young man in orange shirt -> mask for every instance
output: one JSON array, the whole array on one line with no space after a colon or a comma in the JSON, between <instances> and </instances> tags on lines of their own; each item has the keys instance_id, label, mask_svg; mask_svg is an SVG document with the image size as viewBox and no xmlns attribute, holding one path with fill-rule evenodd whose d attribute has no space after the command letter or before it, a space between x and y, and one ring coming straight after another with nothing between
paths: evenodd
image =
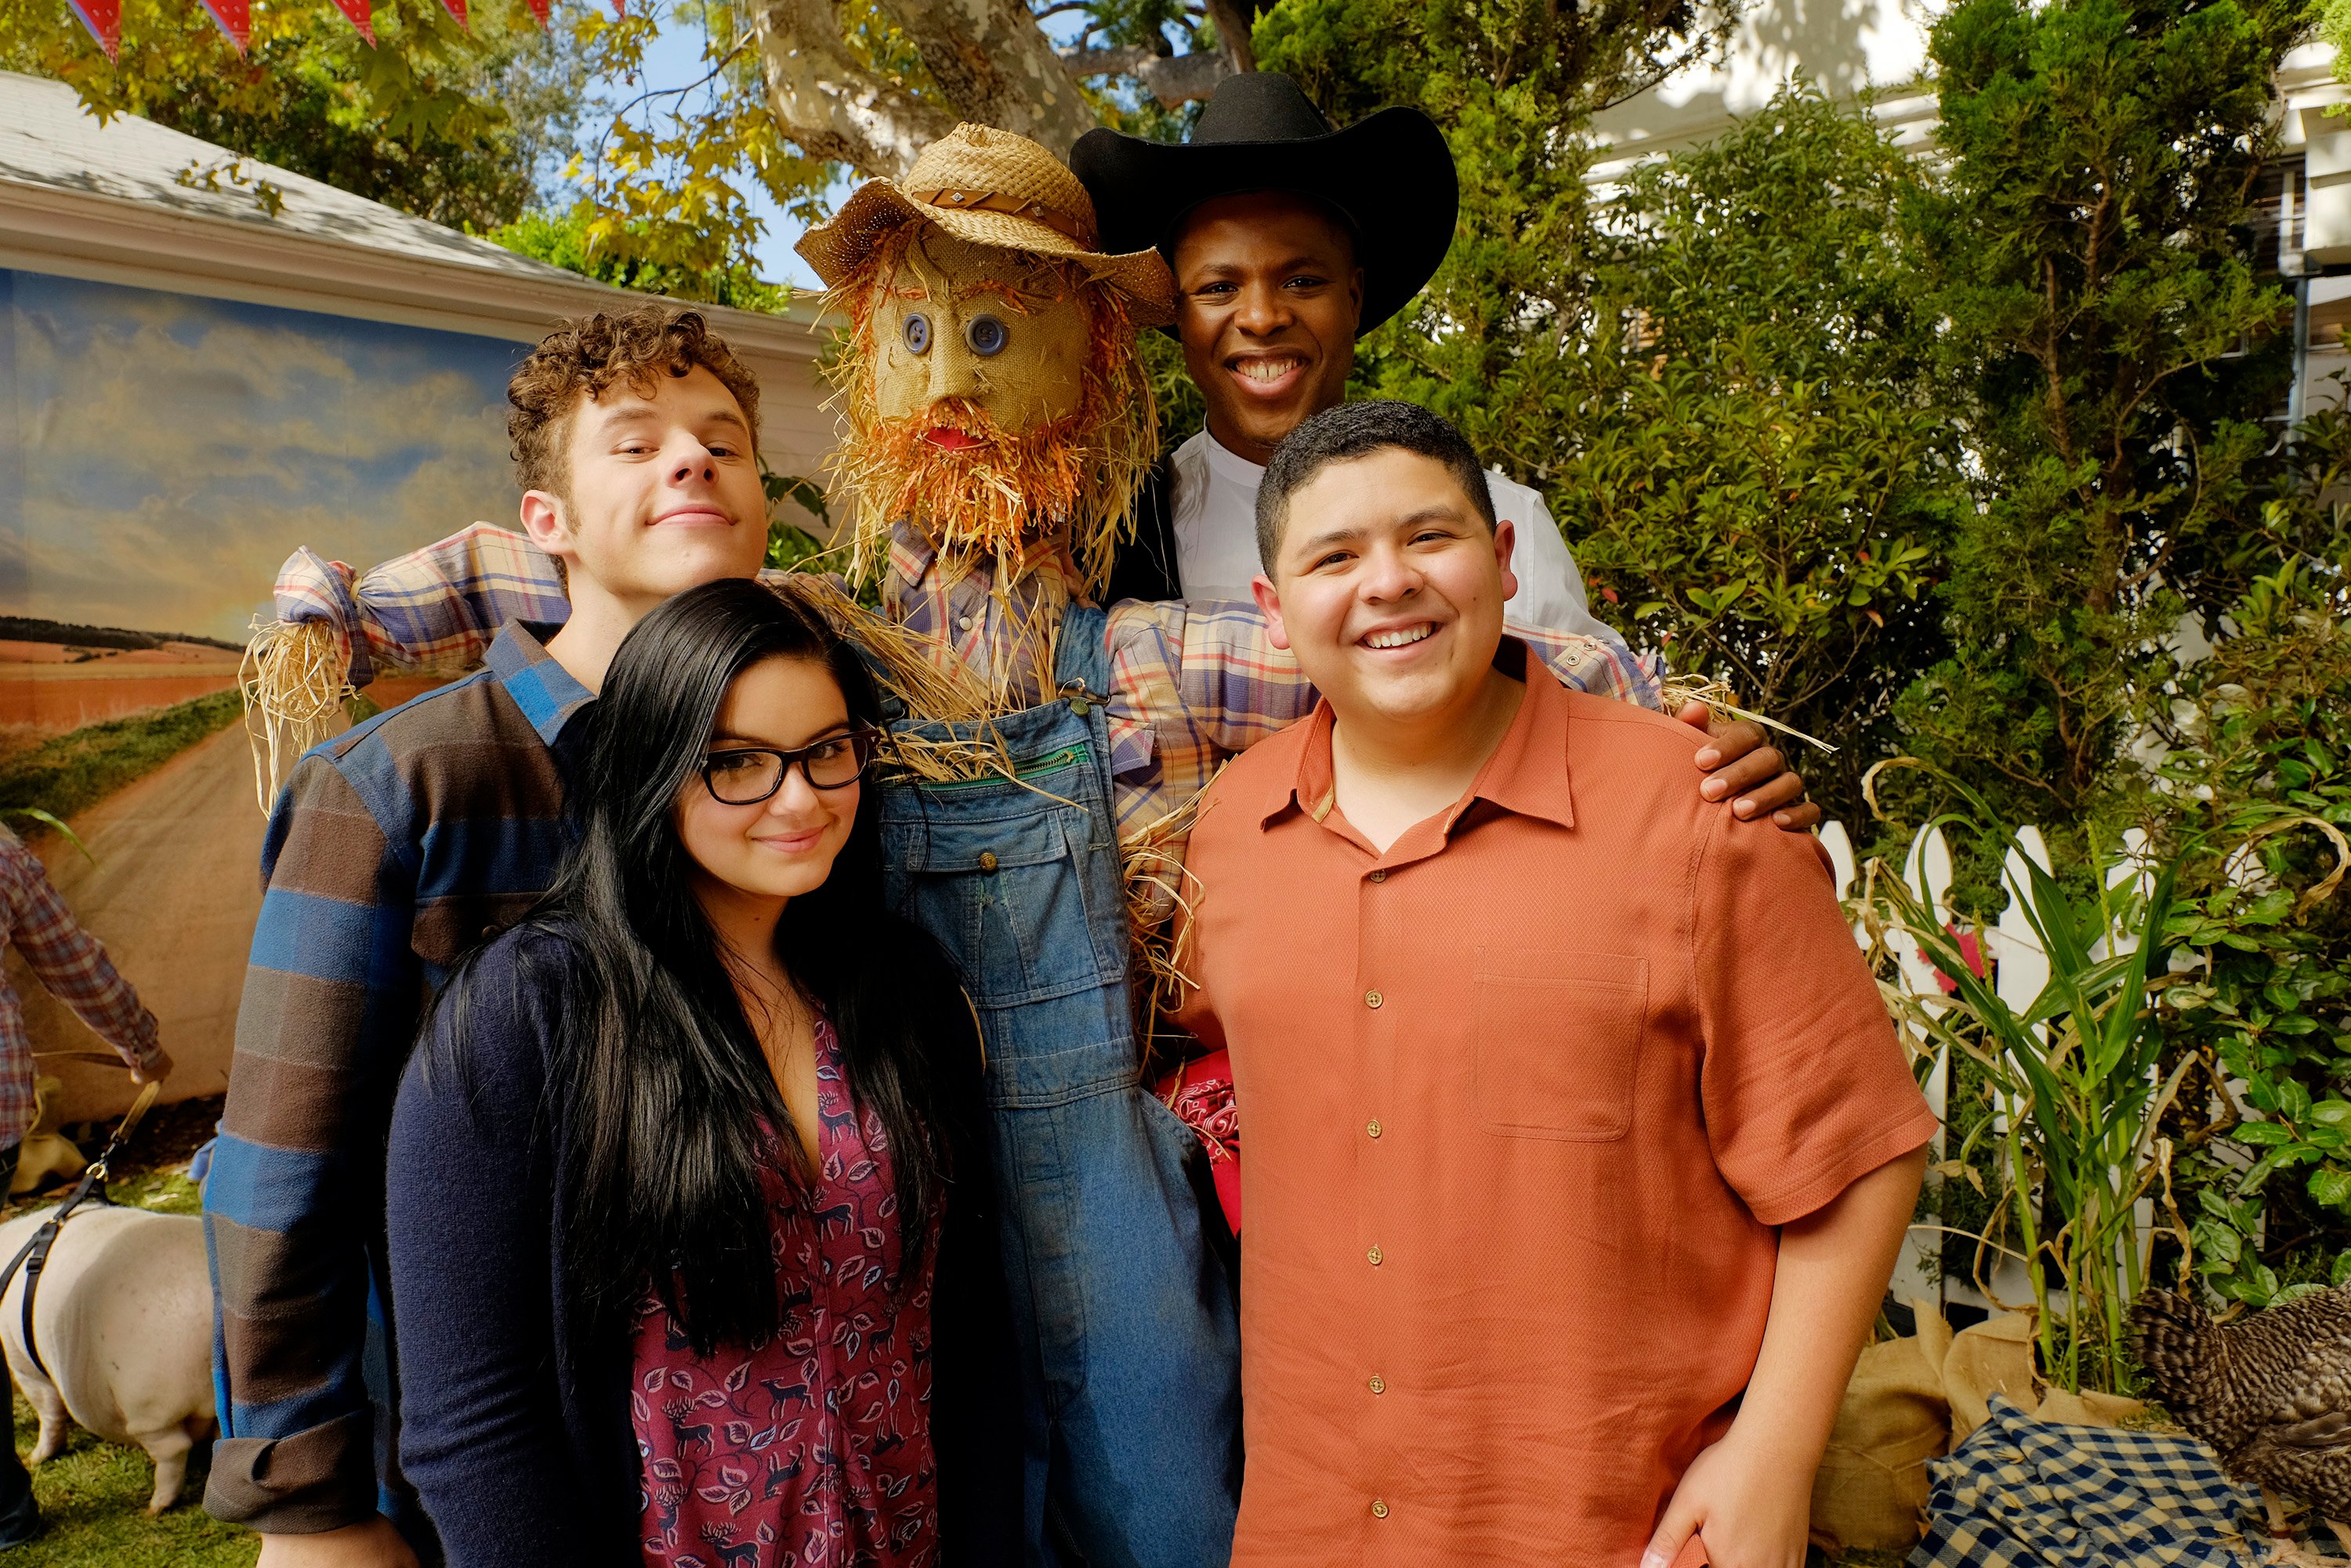
<instances>
[{"instance_id":1,"label":"young man in orange shirt","mask_svg":"<svg viewBox=\"0 0 2351 1568\"><path fill-rule=\"evenodd\" d=\"M1259 497L1259 604L1323 697L1316 714L1233 762L1207 796L1188 858L1202 884L1179 961L1199 986L1178 1020L1231 1053L1249 1157L1241 1292L1246 1469L1234 1563L1541 1563L1664 1568L1698 1534L1717 1568L1801 1568L1813 1475L1910 1215L1934 1124L1837 905L1817 843L1704 807L1683 783L1700 735L1659 716L1568 692L1501 631L1513 543L1469 446L1437 416L1403 403L1358 402L1315 415L1277 452Z\"/></svg>"}]
</instances>

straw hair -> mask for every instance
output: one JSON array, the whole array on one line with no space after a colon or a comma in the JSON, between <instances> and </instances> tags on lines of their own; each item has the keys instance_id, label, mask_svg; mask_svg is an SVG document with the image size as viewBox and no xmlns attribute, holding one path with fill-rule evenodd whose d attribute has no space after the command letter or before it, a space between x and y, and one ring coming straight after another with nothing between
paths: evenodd
<instances>
[{"instance_id":1,"label":"straw hair","mask_svg":"<svg viewBox=\"0 0 2351 1568\"><path fill-rule=\"evenodd\" d=\"M331 625L322 621L262 622L256 619L239 672L246 733L255 768L256 790L262 811L267 815L296 758L339 730L345 715L342 702L354 692L348 680L349 659Z\"/></svg>"},{"instance_id":2,"label":"straw hair","mask_svg":"<svg viewBox=\"0 0 2351 1568\"><path fill-rule=\"evenodd\" d=\"M902 181L871 180L855 191L831 222L807 232L796 248L830 288L841 289L893 232L926 221L974 244L1069 260L1126 297L1128 315L1138 329L1167 325L1173 319L1175 282L1165 261L1155 249L1111 256L1099 252L1094 208L1086 189L1048 149L1022 136L982 125L965 124L925 148Z\"/></svg>"}]
</instances>

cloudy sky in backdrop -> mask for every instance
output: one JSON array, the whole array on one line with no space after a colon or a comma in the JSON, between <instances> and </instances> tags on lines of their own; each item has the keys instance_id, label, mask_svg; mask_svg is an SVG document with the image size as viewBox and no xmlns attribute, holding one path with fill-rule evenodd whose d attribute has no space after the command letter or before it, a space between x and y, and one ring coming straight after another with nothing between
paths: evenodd
<instances>
[{"instance_id":1,"label":"cloudy sky in backdrop","mask_svg":"<svg viewBox=\"0 0 2351 1568\"><path fill-rule=\"evenodd\" d=\"M510 516L514 493L504 434L505 384L523 344L0 270L0 612L157 632L188 632L241 643L293 540L363 568L475 518Z\"/></svg>"}]
</instances>

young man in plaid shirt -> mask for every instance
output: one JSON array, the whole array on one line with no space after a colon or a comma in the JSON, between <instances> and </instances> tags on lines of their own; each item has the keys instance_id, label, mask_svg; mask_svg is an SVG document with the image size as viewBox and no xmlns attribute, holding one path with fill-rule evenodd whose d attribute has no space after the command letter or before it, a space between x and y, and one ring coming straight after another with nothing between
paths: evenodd
<instances>
[{"instance_id":1,"label":"young man in plaid shirt","mask_svg":"<svg viewBox=\"0 0 2351 1568\"><path fill-rule=\"evenodd\" d=\"M40 861L14 833L0 826L0 948L14 944L37 978L120 1054L138 1085L162 1082L172 1071L172 1062L158 1043L156 1020L116 969L99 941L81 926L52 885ZM18 1166L23 1139L37 1115L35 1057L18 998L5 977L0 977L0 1195L5 1195ZM39 1521L28 1475L10 1444L0 1443L0 1549L20 1543L37 1533Z\"/></svg>"}]
</instances>

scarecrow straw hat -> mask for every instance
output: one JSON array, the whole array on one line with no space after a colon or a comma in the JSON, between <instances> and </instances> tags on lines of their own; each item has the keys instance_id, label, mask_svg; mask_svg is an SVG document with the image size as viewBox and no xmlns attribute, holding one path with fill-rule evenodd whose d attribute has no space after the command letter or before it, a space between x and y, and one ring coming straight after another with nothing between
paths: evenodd
<instances>
[{"instance_id":1,"label":"scarecrow straw hat","mask_svg":"<svg viewBox=\"0 0 2351 1568\"><path fill-rule=\"evenodd\" d=\"M852 274L885 235L912 222L927 221L973 244L1075 261L1129 297L1136 327L1157 327L1172 321L1175 285L1168 265L1155 248L1110 256L1099 250L1095 209L1085 187L1048 149L1020 135L985 126L966 123L925 148L903 180L873 179L858 187L830 223L807 232L795 248L829 287L837 287Z\"/></svg>"}]
</instances>

